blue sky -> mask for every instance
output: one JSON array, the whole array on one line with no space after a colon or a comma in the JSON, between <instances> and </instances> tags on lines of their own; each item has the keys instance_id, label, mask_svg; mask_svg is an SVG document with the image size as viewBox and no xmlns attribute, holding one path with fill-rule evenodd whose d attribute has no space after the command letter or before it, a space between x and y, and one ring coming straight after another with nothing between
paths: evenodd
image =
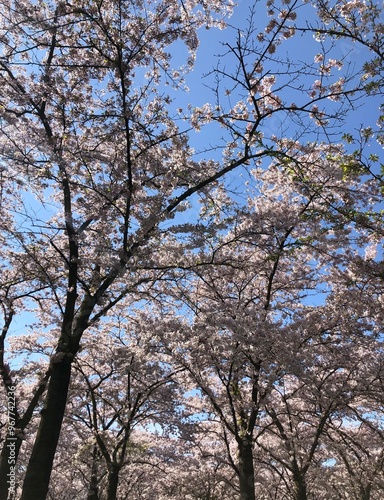
<instances>
[{"instance_id":1,"label":"blue sky","mask_svg":"<svg viewBox=\"0 0 384 500\"><path fill-rule=\"evenodd\" d=\"M190 89L189 95L179 92L177 99L181 108L191 101L193 106L201 106L207 102L212 102L213 97L212 92L207 86L214 85L213 77L201 78L208 74L218 62L217 54L223 54L226 50L223 43L236 44L236 33L235 28L246 29L251 5L255 5L256 15L254 21L258 31L263 31L270 19L267 15L265 3L246 0L240 0L232 16L228 21L229 28L225 30L213 29L207 30L203 29L199 30L200 45L198 50L195 68L187 77L187 84ZM315 55L331 48L328 42L322 44L316 41L311 33L302 34L298 33L277 49L277 55L283 58L288 57L294 63L301 61L312 63ZM343 60L344 66L340 72L336 68L333 73L335 79L339 78L346 69L354 71L373 55L360 45L346 39L339 39L327 56ZM355 112L350 114L348 120L348 128L352 131L363 126L374 125L378 115L378 107L381 102L381 98L370 98L359 102L360 107ZM310 4L301 2L298 11L298 17L295 22L299 27L307 24L316 25L317 19L315 10ZM275 114L267 124L270 133L276 133L281 125L281 119ZM204 136L204 141L197 135L192 134L191 138L197 149L201 143L206 143L207 135ZM292 90L286 89L283 94L287 96L288 92L292 92L292 100L300 99ZM229 58L220 57L221 64L228 67ZM279 67L271 65L271 72ZM214 136L211 143L215 144ZM312 83L312 79L307 81Z\"/></svg>"}]
</instances>

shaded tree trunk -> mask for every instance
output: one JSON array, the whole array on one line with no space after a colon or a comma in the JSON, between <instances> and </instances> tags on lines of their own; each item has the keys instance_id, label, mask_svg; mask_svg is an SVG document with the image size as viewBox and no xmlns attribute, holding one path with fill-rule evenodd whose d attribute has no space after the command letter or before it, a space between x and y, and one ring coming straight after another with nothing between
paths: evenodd
<instances>
[{"instance_id":1,"label":"shaded tree trunk","mask_svg":"<svg viewBox=\"0 0 384 500\"><path fill-rule=\"evenodd\" d=\"M17 476L11 474L11 467L16 467L17 460L22 443L22 439L18 437L7 435L3 447L1 454L0 461L0 500L10 500L14 497L11 494L9 486L12 476L17 482Z\"/></svg>"},{"instance_id":2,"label":"shaded tree trunk","mask_svg":"<svg viewBox=\"0 0 384 500\"><path fill-rule=\"evenodd\" d=\"M87 500L99 500L98 481L99 483L98 474L98 463L99 453L96 443L93 449L92 464L91 475L88 493Z\"/></svg>"},{"instance_id":3,"label":"shaded tree trunk","mask_svg":"<svg viewBox=\"0 0 384 500\"><path fill-rule=\"evenodd\" d=\"M365 488L362 484L360 487L360 490L361 500L370 500L371 496L371 494L372 484L368 484Z\"/></svg>"},{"instance_id":4,"label":"shaded tree trunk","mask_svg":"<svg viewBox=\"0 0 384 500\"><path fill-rule=\"evenodd\" d=\"M307 488L305 478L303 475L299 473L294 475L295 493L295 500L307 500Z\"/></svg>"},{"instance_id":5,"label":"shaded tree trunk","mask_svg":"<svg viewBox=\"0 0 384 500\"><path fill-rule=\"evenodd\" d=\"M47 495L52 467L66 406L67 396L71 374L71 360L67 355L61 361L53 365L45 403L41 415L40 424L26 473L21 500L44 500Z\"/></svg>"},{"instance_id":6,"label":"shaded tree trunk","mask_svg":"<svg viewBox=\"0 0 384 500\"><path fill-rule=\"evenodd\" d=\"M249 440L245 439L239 443L239 472L240 494L240 500L255 500L254 470L252 442Z\"/></svg>"},{"instance_id":7,"label":"shaded tree trunk","mask_svg":"<svg viewBox=\"0 0 384 500\"><path fill-rule=\"evenodd\" d=\"M108 481L107 500L116 500L117 492L118 488L119 474L120 468L114 464L111 464L110 466L109 464Z\"/></svg>"}]
</instances>

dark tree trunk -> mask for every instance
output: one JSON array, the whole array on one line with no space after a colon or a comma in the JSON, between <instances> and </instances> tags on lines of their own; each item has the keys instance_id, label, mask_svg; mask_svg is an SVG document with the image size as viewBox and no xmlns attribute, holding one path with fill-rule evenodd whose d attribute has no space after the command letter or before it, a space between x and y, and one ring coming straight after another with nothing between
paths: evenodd
<instances>
[{"instance_id":1,"label":"dark tree trunk","mask_svg":"<svg viewBox=\"0 0 384 500\"><path fill-rule=\"evenodd\" d=\"M116 500L117 493L118 489L119 473L120 468L115 465L111 465L110 467L109 465L108 480L107 500Z\"/></svg>"},{"instance_id":2,"label":"dark tree trunk","mask_svg":"<svg viewBox=\"0 0 384 500\"><path fill-rule=\"evenodd\" d=\"M65 356L63 360L53 365L45 402L41 415L40 424L26 473L21 500L44 500L47 495L52 467L66 406L67 396L71 374L71 361L69 357Z\"/></svg>"},{"instance_id":3,"label":"dark tree trunk","mask_svg":"<svg viewBox=\"0 0 384 500\"><path fill-rule=\"evenodd\" d=\"M255 500L254 470L253 457L253 453L252 442L249 440L243 440L239 445L239 472L240 494L240 500Z\"/></svg>"},{"instance_id":4,"label":"dark tree trunk","mask_svg":"<svg viewBox=\"0 0 384 500\"><path fill-rule=\"evenodd\" d=\"M305 478L303 475L298 475L294 477L295 489L295 500L307 500L307 490Z\"/></svg>"},{"instance_id":5,"label":"dark tree trunk","mask_svg":"<svg viewBox=\"0 0 384 500\"><path fill-rule=\"evenodd\" d=\"M88 493L87 500L99 500L98 483L99 479L98 478L98 462L99 454L98 450L97 445L94 445L93 451L92 462L91 476Z\"/></svg>"},{"instance_id":6,"label":"dark tree trunk","mask_svg":"<svg viewBox=\"0 0 384 500\"><path fill-rule=\"evenodd\" d=\"M362 484L360 487L360 490L361 500L370 500L371 496L371 494L372 484L368 484L365 488Z\"/></svg>"},{"instance_id":7,"label":"dark tree trunk","mask_svg":"<svg viewBox=\"0 0 384 500\"><path fill-rule=\"evenodd\" d=\"M17 477L17 473L13 473L12 470L15 471L17 460L22 443L22 439L18 437L7 435L6 439L4 443L0 459L0 500L12 500L14 497L10 489L13 479L16 487Z\"/></svg>"}]
</instances>

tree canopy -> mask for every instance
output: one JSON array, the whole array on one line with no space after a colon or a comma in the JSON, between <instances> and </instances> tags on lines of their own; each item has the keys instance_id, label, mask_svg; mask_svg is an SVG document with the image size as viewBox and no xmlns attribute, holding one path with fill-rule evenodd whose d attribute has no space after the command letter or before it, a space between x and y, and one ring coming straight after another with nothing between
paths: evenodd
<instances>
[{"instance_id":1,"label":"tree canopy","mask_svg":"<svg viewBox=\"0 0 384 500\"><path fill-rule=\"evenodd\" d=\"M299 500L380 500L384 489L383 366L384 283L383 264L383 93L384 11L380 2L371 0L272 0L240 3L211 0L3 0L0 15L0 279L1 333L0 500L72 499Z\"/></svg>"}]
</instances>

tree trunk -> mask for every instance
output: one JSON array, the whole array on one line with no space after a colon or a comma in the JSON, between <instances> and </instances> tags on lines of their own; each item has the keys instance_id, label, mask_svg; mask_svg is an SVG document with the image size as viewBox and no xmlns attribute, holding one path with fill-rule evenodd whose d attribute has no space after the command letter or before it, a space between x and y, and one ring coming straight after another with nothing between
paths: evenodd
<instances>
[{"instance_id":1,"label":"tree trunk","mask_svg":"<svg viewBox=\"0 0 384 500\"><path fill-rule=\"evenodd\" d=\"M21 500L44 500L47 495L52 467L66 406L68 390L70 381L71 371L71 360L67 355L59 362L53 364L51 377L49 383L44 407L41 413L41 418L39 428L28 465L24 482Z\"/></svg>"},{"instance_id":2,"label":"tree trunk","mask_svg":"<svg viewBox=\"0 0 384 500\"><path fill-rule=\"evenodd\" d=\"M295 488L295 500L307 500L307 491L305 478L303 475L299 475L294 478Z\"/></svg>"},{"instance_id":3,"label":"tree trunk","mask_svg":"<svg viewBox=\"0 0 384 500\"><path fill-rule=\"evenodd\" d=\"M368 484L365 488L362 484L360 487L360 490L361 500L370 500L371 496L371 494L372 484Z\"/></svg>"},{"instance_id":4,"label":"tree trunk","mask_svg":"<svg viewBox=\"0 0 384 500\"><path fill-rule=\"evenodd\" d=\"M240 500L255 500L254 470L252 442L249 440L244 439L239 445L239 472L240 494Z\"/></svg>"},{"instance_id":5,"label":"tree trunk","mask_svg":"<svg viewBox=\"0 0 384 500\"><path fill-rule=\"evenodd\" d=\"M98 481L99 481L98 476L98 464L99 452L96 444L95 443L93 450L92 463L91 476L88 493L87 500L99 500Z\"/></svg>"},{"instance_id":6,"label":"tree trunk","mask_svg":"<svg viewBox=\"0 0 384 500\"><path fill-rule=\"evenodd\" d=\"M0 461L0 500L11 500L15 497L12 493L13 488L9 488L12 484L16 489L16 484L17 478L15 474L15 469L20 449L23 441L18 437L7 435L1 454Z\"/></svg>"},{"instance_id":7,"label":"tree trunk","mask_svg":"<svg viewBox=\"0 0 384 500\"><path fill-rule=\"evenodd\" d=\"M119 473L120 468L118 466L114 465L110 465L109 468L108 477L108 481L107 500L116 500L117 492L118 489Z\"/></svg>"}]
</instances>

